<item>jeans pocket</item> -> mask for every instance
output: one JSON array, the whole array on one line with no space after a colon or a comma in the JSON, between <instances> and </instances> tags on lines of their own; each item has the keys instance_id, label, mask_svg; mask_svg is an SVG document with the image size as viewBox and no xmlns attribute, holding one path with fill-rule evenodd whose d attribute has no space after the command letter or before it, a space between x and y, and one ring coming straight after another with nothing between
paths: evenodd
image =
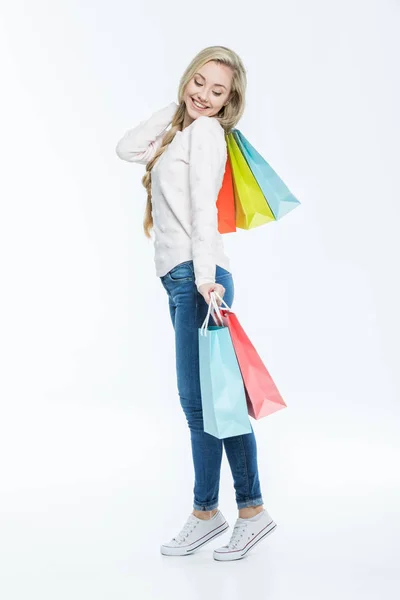
<instances>
[{"instance_id":1,"label":"jeans pocket","mask_svg":"<svg viewBox=\"0 0 400 600\"><path fill-rule=\"evenodd\" d=\"M232 273L224 268L218 265L216 265L216 277L232 276Z\"/></svg>"},{"instance_id":2,"label":"jeans pocket","mask_svg":"<svg viewBox=\"0 0 400 600\"><path fill-rule=\"evenodd\" d=\"M193 271L189 263L185 262L177 265L172 269L170 270L169 275L170 279L177 282L193 280L194 276Z\"/></svg>"},{"instance_id":3,"label":"jeans pocket","mask_svg":"<svg viewBox=\"0 0 400 600\"><path fill-rule=\"evenodd\" d=\"M233 279L232 273L221 267L220 268L217 264L216 273L216 277L215 279L216 283L221 283L223 286L225 282L229 284Z\"/></svg>"}]
</instances>

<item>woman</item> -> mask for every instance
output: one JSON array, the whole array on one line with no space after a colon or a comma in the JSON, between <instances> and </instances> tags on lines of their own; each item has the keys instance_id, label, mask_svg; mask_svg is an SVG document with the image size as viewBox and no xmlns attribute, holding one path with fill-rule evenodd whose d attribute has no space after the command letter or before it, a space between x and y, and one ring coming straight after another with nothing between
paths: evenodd
<instances>
[{"instance_id":1,"label":"woman","mask_svg":"<svg viewBox=\"0 0 400 600\"><path fill-rule=\"evenodd\" d=\"M177 385L181 404L189 426L195 477L193 510L179 534L161 546L161 554L187 556L224 533L229 526L218 506L219 483L223 446L226 452L233 478L239 515L228 544L213 551L215 560L233 560L243 558L259 542L275 529L276 525L263 506L257 463L257 450L254 432L221 440L204 432L199 375L198 330L206 317L211 292L216 291L230 307L234 296L234 287L229 260L224 251L222 236L218 230L216 201L222 184L227 158L225 135L236 125L243 113L245 104L246 72L239 56L227 47L213 46L203 50L193 59L182 76L178 92L179 104L172 102L126 133L117 144L116 152L121 159L146 165L146 173L142 180L148 194L144 223L145 234L150 238L150 228L154 231L154 257L156 272L167 294L170 314L175 333Z\"/></svg>"}]
</instances>

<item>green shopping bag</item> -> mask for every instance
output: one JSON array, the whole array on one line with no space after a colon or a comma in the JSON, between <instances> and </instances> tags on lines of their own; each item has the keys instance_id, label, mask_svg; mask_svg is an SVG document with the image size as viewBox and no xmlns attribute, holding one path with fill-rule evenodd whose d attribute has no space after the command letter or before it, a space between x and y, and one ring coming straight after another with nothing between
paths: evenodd
<instances>
[{"instance_id":1,"label":"green shopping bag","mask_svg":"<svg viewBox=\"0 0 400 600\"><path fill-rule=\"evenodd\" d=\"M233 183L236 214L236 227L246 230L254 228L274 220L275 218L270 207L266 201L262 191L247 162L243 155L233 134L226 135L228 155L231 164Z\"/></svg>"}]
</instances>

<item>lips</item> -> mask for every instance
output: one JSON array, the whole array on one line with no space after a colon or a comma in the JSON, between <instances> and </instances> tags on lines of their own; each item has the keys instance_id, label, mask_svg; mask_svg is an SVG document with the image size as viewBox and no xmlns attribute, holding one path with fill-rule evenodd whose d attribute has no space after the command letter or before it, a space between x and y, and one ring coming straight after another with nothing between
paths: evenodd
<instances>
[{"instance_id":1,"label":"lips","mask_svg":"<svg viewBox=\"0 0 400 600\"><path fill-rule=\"evenodd\" d=\"M208 108L209 107L201 105L203 107L201 108L195 104L195 100L196 99L192 98L191 97L193 105L196 109L200 110L204 110ZM196 102L198 102L197 99Z\"/></svg>"}]
</instances>

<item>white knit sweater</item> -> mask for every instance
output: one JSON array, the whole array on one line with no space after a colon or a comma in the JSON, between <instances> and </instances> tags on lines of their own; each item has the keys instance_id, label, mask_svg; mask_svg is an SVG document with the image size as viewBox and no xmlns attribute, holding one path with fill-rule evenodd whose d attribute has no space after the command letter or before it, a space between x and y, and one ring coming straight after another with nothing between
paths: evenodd
<instances>
[{"instance_id":1,"label":"white knit sweater","mask_svg":"<svg viewBox=\"0 0 400 600\"><path fill-rule=\"evenodd\" d=\"M182 131L178 131L172 141L155 164L151 172L152 184L152 206L154 241L154 259L157 277L163 276L179 263L193 259L196 287L206 282L215 283L216 264L230 271L230 262L224 251L222 236L218 231L218 215L216 202L223 179L227 157L227 151L224 130L216 118L201 115ZM173 102L167 106L155 112L146 120L142 121L134 128L127 131L116 146L116 153L121 159L146 165L161 145L162 139L178 107L177 103Z\"/></svg>"}]
</instances>

